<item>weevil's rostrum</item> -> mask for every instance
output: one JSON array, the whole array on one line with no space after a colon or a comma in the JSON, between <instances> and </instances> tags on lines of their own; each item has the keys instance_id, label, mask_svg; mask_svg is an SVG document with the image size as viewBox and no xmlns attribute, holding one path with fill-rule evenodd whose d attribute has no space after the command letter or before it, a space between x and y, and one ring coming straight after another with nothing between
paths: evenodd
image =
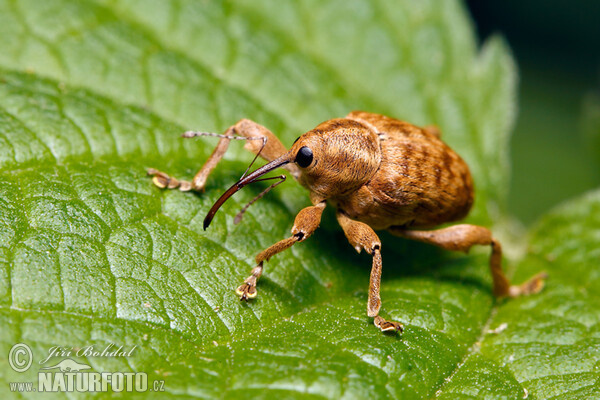
<instances>
[{"instance_id":1,"label":"weevil's rostrum","mask_svg":"<svg viewBox=\"0 0 600 400\"><path fill-rule=\"evenodd\" d=\"M278 242L259 253L251 274L236 291L243 301L257 296L256 284L263 272L263 264L274 255L311 236L318 227L327 202L336 207L338 221L350 243L358 252L365 250L373 257L367 306L368 317L374 317L374 324L383 331L402 331L402 324L382 318L379 313L381 307L380 284L382 268L381 243L374 230L387 230L395 235L435 245L448 250L467 251L474 245L490 245L492 250L490 261L494 294L498 297L512 297L540 292L546 275L542 272L520 285L512 285L501 268L502 251L500 244L485 227L461 224L435 230L427 230L444 223L460 220L468 214L473 202L473 183L467 164L440 139L439 131L435 128L422 128L385 116L356 110L345 117L326 121L299 137L288 152L283 145L268 129L252 121L245 119L230 127L220 140L215 150L192 182L180 181L154 169L149 170L157 186L202 191L208 176L225 152L231 139L244 139L247 149L267 160L268 164L245 176L222 195L209 212L203 225L207 228L216 212L228 198L247 184L260 180L263 175L279 167L286 168L309 192L312 205L301 210L295 218L291 237ZM207 135L200 132L186 132L185 137ZM281 180L270 186L267 190L280 183L286 177L280 176Z\"/></svg>"}]
</instances>

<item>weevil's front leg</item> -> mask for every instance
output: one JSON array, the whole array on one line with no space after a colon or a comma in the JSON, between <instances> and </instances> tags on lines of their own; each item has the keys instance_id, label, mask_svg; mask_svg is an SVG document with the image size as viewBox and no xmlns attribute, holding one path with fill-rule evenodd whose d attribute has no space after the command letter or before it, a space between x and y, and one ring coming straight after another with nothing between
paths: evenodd
<instances>
[{"instance_id":1,"label":"weevil's front leg","mask_svg":"<svg viewBox=\"0 0 600 400\"><path fill-rule=\"evenodd\" d=\"M490 260L490 267L493 279L493 292L496 297L514 297L538 293L544 287L544 280L548 275L544 272L537 274L521 285L512 285L504 273L501 266L502 254L501 246L497 239L493 238L491 232L486 228L478 226L466 224L461 224L437 230L427 231L408 230L398 227L392 227L388 230L395 235L435 245L448 250L467 252L474 245L490 245L492 249Z\"/></svg>"},{"instance_id":2,"label":"weevil's front leg","mask_svg":"<svg viewBox=\"0 0 600 400\"><path fill-rule=\"evenodd\" d=\"M271 161L283 155L287 150L276 136L266 128L259 124L247 119L242 119L234 125L227 129L223 135L212 134L208 134L201 132L187 132L182 135L185 138L189 138L208 135L220 137L219 142L205 163L195 176L191 182L177 179L153 168L148 169L148 174L153 176L153 181L155 185L161 188L167 188L171 189L178 188L182 191L203 191L209 175L219 162L227 150L231 140L238 137L247 140L244 148L256 154L260 152L260 156L267 161ZM283 167L290 171L296 178L299 174L298 168L295 164L291 163Z\"/></svg>"},{"instance_id":3,"label":"weevil's front leg","mask_svg":"<svg viewBox=\"0 0 600 400\"><path fill-rule=\"evenodd\" d=\"M381 307L380 288L380 283L382 270L381 243L378 237L371 227L364 223L350 219L343 211L338 211L337 216L338 221L351 245L359 252L363 249L368 252L373 256L372 270L371 270L367 310L368 316L374 318L374 324L383 331L391 331L402 332L404 327L400 323L386 320L379 315L379 311Z\"/></svg>"},{"instance_id":4,"label":"weevil's front leg","mask_svg":"<svg viewBox=\"0 0 600 400\"><path fill-rule=\"evenodd\" d=\"M296 217L291 231L292 236L277 243L264 250L257 255L255 260L257 264L252 270L250 276L236 289L236 293L240 296L240 300L246 300L255 298L257 294L256 285L258 280L262 274L264 262L269 260L274 255L287 249L296 243L303 241L313 234L320 224L322 213L326 205L325 200L313 206L307 207L301 210Z\"/></svg>"}]
</instances>

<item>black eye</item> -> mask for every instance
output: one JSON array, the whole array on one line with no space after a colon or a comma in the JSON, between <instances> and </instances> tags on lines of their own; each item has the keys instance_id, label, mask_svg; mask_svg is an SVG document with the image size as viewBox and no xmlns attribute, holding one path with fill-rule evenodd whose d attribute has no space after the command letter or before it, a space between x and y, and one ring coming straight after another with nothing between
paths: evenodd
<instances>
[{"instance_id":1,"label":"black eye","mask_svg":"<svg viewBox=\"0 0 600 400\"><path fill-rule=\"evenodd\" d=\"M302 146L304 147L301 147L296 156L295 161L299 166L303 168L307 167L312 163L313 159L313 154L311 149L306 146Z\"/></svg>"}]
</instances>

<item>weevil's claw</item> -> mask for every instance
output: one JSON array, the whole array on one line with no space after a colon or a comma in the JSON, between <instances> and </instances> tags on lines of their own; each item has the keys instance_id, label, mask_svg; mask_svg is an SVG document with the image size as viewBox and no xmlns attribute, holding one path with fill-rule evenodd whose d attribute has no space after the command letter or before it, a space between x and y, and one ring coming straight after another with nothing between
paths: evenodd
<instances>
[{"instance_id":1,"label":"weevil's claw","mask_svg":"<svg viewBox=\"0 0 600 400\"><path fill-rule=\"evenodd\" d=\"M374 325L378 327L382 332L387 332L402 333L403 331L403 326L401 323L390 321L388 321L383 318L379 316L375 316L374 319Z\"/></svg>"},{"instance_id":2,"label":"weevil's claw","mask_svg":"<svg viewBox=\"0 0 600 400\"><path fill-rule=\"evenodd\" d=\"M520 285L514 285L510 286L508 296L513 298L524 295L529 295L538 293L542 290L545 285L545 281L548 277L548 275L545 271L537 274L525 282Z\"/></svg>"},{"instance_id":3,"label":"weevil's claw","mask_svg":"<svg viewBox=\"0 0 600 400\"><path fill-rule=\"evenodd\" d=\"M251 285L247 283L245 283L241 285L236 289L236 293L239 296L241 301L245 301L253 299L257 296L257 290L255 285Z\"/></svg>"},{"instance_id":4,"label":"weevil's claw","mask_svg":"<svg viewBox=\"0 0 600 400\"><path fill-rule=\"evenodd\" d=\"M152 180L155 185L156 186L162 189L172 189L179 188L180 191L188 191L192 189L192 184L187 181L181 181L153 168L147 168L147 175L154 176Z\"/></svg>"}]
</instances>

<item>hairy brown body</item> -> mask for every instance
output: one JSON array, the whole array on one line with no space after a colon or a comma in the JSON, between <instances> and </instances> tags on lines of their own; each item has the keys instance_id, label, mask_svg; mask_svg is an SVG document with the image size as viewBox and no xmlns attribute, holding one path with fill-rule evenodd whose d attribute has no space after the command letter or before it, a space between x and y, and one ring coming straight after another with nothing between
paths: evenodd
<instances>
[{"instance_id":1,"label":"hairy brown body","mask_svg":"<svg viewBox=\"0 0 600 400\"><path fill-rule=\"evenodd\" d=\"M419 228L427 228L462 219L468 214L473 202L473 183L468 167L464 161L434 133L405 122L380 115L362 112L352 112L346 118L365 124L367 129L373 129L377 132L381 151L381 161L378 169L371 179L358 190L345 196L340 196L332 199L337 206L351 218L365 223L377 230L386 229L392 226Z\"/></svg>"}]
</instances>

